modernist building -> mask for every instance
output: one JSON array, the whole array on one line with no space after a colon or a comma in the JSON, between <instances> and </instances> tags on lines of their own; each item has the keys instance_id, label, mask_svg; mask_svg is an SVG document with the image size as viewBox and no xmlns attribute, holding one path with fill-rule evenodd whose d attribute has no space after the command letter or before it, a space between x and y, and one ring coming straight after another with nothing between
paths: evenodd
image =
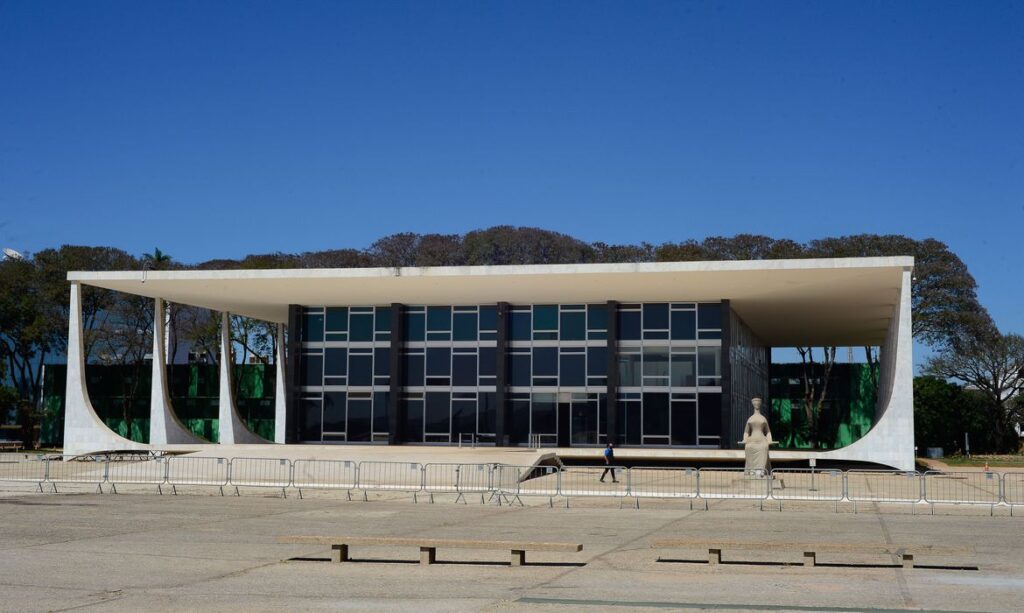
<instances>
[{"instance_id":1,"label":"modernist building","mask_svg":"<svg viewBox=\"0 0 1024 613\"><path fill-rule=\"evenodd\" d=\"M226 335L228 312L279 323L278 387L275 443L454 444L473 439L483 444L514 446L538 442L563 448L597 446L611 440L621 446L713 451L738 449L752 397L767 395L771 346L881 346L880 388L874 429L847 448L815 454L823 458L869 461L901 468L913 468L912 373L910 306L911 257L756 261L365 269L73 272L65 443L70 452L138 446L111 433L93 413L82 378L80 287L81 283L155 298L158 323L166 300L222 311ZM200 443L178 424L166 392L161 330L155 336L151 444ZM220 441L260 442L238 418L230 393L230 369L221 367Z\"/></svg>"}]
</instances>

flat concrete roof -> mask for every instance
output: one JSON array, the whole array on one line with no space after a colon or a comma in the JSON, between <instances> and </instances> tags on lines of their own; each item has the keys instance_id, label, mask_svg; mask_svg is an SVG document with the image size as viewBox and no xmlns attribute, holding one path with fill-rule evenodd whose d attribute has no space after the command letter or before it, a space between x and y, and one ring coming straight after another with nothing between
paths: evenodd
<instances>
[{"instance_id":1,"label":"flat concrete roof","mask_svg":"<svg viewBox=\"0 0 1024 613\"><path fill-rule=\"evenodd\" d=\"M517 304L625 302L715 301L729 298L734 310L770 346L879 344L883 341L899 295L903 272L913 267L913 257L887 257L739 261L439 267L319 269L207 270L68 272L68 281L277 322L287 322L287 305L383 305L394 303L417 305L489 304L501 301Z\"/></svg>"}]
</instances>

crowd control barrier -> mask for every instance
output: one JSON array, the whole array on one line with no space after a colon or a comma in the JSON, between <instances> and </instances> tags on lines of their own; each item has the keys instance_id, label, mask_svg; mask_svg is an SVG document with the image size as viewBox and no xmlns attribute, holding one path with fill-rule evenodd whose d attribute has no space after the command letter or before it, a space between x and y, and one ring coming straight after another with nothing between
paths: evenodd
<instances>
[{"instance_id":1,"label":"crowd control barrier","mask_svg":"<svg viewBox=\"0 0 1024 613\"><path fill-rule=\"evenodd\" d=\"M95 484L99 492L103 493L102 484L107 478L107 468L109 463L105 457L101 456L47 456L47 480L53 487L56 494L58 484Z\"/></svg>"},{"instance_id":2,"label":"crowd control barrier","mask_svg":"<svg viewBox=\"0 0 1024 613\"><path fill-rule=\"evenodd\" d=\"M852 470L846 472L846 487L847 499L855 503L854 508L856 513L858 502L889 503L905 503L910 504L912 508L923 499L923 487L920 474L912 471Z\"/></svg>"},{"instance_id":3,"label":"crowd control barrier","mask_svg":"<svg viewBox=\"0 0 1024 613\"><path fill-rule=\"evenodd\" d=\"M699 496L699 471L695 468L632 467L628 471L629 494L637 499L637 507L641 498L677 498L690 500L690 506L692 510L692 500Z\"/></svg>"},{"instance_id":4,"label":"crowd control barrier","mask_svg":"<svg viewBox=\"0 0 1024 613\"><path fill-rule=\"evenodd\" d=\"M553 498L559 494L559 484L560 470L554 466L519 466L498 464L493 466L492 489L491 498L500 505L503 501L510 504L515 500L522 505L521 496L538 496L547 497L549 501L549 506L553 506Z\"/></svg>"},{"instance_id":5,"label":"crowd control barrier","mask_svg":"<svg viewBox=\"0 0 1024 613\"><path fill-rule=\"evenodd\" d=\"M162 494L162 487L167 478L167 459L159 456L140 459L134 459L127 461L107 461L107 481L111 486L113 493L117 493L117 484L153 485L157 486L158 492Z\"/></svg>"},{"instance_id":6,"label":"crowd control barrier","mask_svg":"<svg viewBox=\"0 0 1024 613\"><path fill-rule=\"evenodd\" d=\"M456 501L466 502L465 494L480 494L481 503L485 502L485 495L492 490L492 470L489 464L441 463L429 463L424 465L423 472L423 488L433 503L433 493L457 493Z\"/></svg>"},{"instance_id":7,"label":"crowd control barrier","mask_svg":"<svg viewBox=\"0 0 1024 613\"><path fill-rule=\"evenodd\" d=\"M287 498L286 489L291 483L291 462L286 459L241 457L232 459L230 463L229 478L229 484L235 488L236 495L240 495L238 487L267 487L281 489L283 496Z\"/></svg>"},{"instance_id":8,"label":"crowd control barrier","mask_svg":"<svg viewBox=\"0 0 1024 613\"><path fill-rule=\"evenodd\" d=\"M42 494L43 484L46 480L47 467L48 465L44 458L31 459L26 456L16 457L20 453L0 455L0 482L35 483Z\"/></svg>"},{"instance_id":9,"label":"crowd control barrier","mask_svg":"<svg viewBox=\"0 0 1024 613\"><path fill-rule=\"evenodd\" d=\"M413 494L414 501L418 501L417 494L422 490L423 468L422 463L412 462L362 461L358 465L358 488L364 492L364 500L367 500L367 491L379 491L408 492Z\"/></svg>"},{"instance_id":10,"label":"crowd control barrier","mask_svg":"<svg viewBox=\"0 0 1024 613\"><path fill-rule=\"evenodd\" d=\"M759 500L763 510L763 502L770 496L770 489L771 477L770 473L762 474L752 473L740 468L701 468L699 472L698 490L700 498L704 499L706 508L708 499L742 499Z\"/></svg>"},{"instance_id":11,"label":"crowd control barrier","mask_svg":"<svg viewBox=\"0 0 1024 613\"><path fill-rule=\"evenodd\" d=\"M167 461L167 476L166 483L172 487L172 492L176 495L178 486L202 486L217 487L222 495L224 494L224 487L228 485L230 466L230 462L226 458L208 457L172 456Z\"/></svg>"},{"instance_id":12,"label":"crowd control barrier","mask_svg":"<svg viewBox=\"0 0 1024 613\"><path fill-rule=\"evenodd\" d=\"M839 470L823 470L813 469L776 469L772 471L771 497L780 502L780 511L783 501L824 501L833 502L837 510L839 502L845 498L845 482L844 473Z\"/></svg>"},{"instance_id":13,"label":"crowd control barrier","mask_svg":"<svg viewBox=\"0 0 1024 613\"><path fill-rule=\"evenodd\" d=\"M934 503L990 505L990 514L994 513L994 506L1000 503L1002 482L999 475L990 471L978 472L949 472L927 471L923 476L924 485L923 489L925 502L929 502L934 513Z\"/></svg>"},{"instance_id":14,"label":"crowd control barrier","mask_svg":"<svg viewBox=\"0 0 1024 613\"><path fill-rule=\"evenodd\" d=\"M582 466L562 467L559 471L557 483L559 495L565 498L567 508L572 497L602 497L623 498L629 495L629 469L603 465L597 466Z\"/></svg>"},{"instance_id":15,"label":"crowd control barrier","mask_svg":"<svg viewBox=\"0 0 1024 613\"><path fill-rule=\"evenodd\" d=\"M1024 472L1003 473L1002 480L1002 490L1003 502L1009 506L1011 515L1013 517L1014 506L1020 505L1024 505Z\"/></svg>"},{"instance_id":16,"label":"crowd control barrier","mask_svg":"<svg viewBox=\"0 0 1024 613\"><path fill-rule=\"evenodd\" d=\"M358 483L357 478L358 470L356 461L340 460L320 460L300 459L293 462L292 473L292 484L297 490L301 499L303 489L346 490L349 501L351 499L351 491L357 488Z\"/></svg>"}]
</instances>

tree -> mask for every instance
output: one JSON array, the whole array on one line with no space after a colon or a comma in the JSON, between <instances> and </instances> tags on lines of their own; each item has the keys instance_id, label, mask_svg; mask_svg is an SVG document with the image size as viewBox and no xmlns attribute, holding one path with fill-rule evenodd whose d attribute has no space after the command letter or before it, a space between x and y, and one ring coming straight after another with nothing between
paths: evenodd
<instances>
[{"instance_id":1,"label":"tree","mask_svg":"<svg viewBox=\"0 0 1024 613\"><path fill-rule=\"evenodd\" d=\"M142 257L144 264L148 264L148 269L153 270L163 270L167 268L171 265L172 259L170 255L163 252L158 248L154 248L154 251L150 253L144 253Z\"/></svg>"},{"instance_id":2,"label":"tree","mask_svg":"<svg viewBox=\"0 0 1024 613\"><path fill-rule=\"evenodd\" d=\"M804 393L804 408L808 432L808 439L813 450L817 448L820 442L822 414L826 403L829 382L832 370L836 360L836 347L822 347L822 360L820 364L814 361L814 347L796 347L801 358Z\"/></svg>"},{"instance_id":3,"label":"tree","mask_svg":"<svg viewBox=\"0 0 1024 613\"><path fill-rule=\"evenodd\" d=\"M143 372L147 369L146 358L153 346L153 318L154 312L152 299L146 297L127 294L118 294L118 300L109 308L110 316L105 326L97 330L97 342L96 357L102 364L122 366L121 388L122 408L122 418L126 425L128 436L131 435L135 403L138 395L144 391L141 385Z\"/></svg>"},{"instance_id":4,"label":"tree","mask_svg":"<svg viewBox=\"0 0 1024 613\"><path fill-rule=\"evenodd\" d=\"M975 338L965 339L955 345L949 346L927 360L924 367L924 373L940 378L960 381L978 392L984 399L990 425L999 450L1015 451L1017 435L1014 429L1017 412L1014 398L1024 392L1024 337L1014 334L1001 334L997 330Z\"/></svg>"},{"instance_id":5,"label":"tree","mask_svg":"<svg viewBox=\"0 0 1024 613\"><path fill-rule=\"evenodd\" d=\"M965 434L969 436L973 452L997 451L999 447L993 433L993 428L989 421L986 399L976 391L967 389L960 385L932 376L922 376L914 378L914 414L915 440L922 452L927 447L942 447L946 454L965 453Z\"/></svg>"}]
</instances>

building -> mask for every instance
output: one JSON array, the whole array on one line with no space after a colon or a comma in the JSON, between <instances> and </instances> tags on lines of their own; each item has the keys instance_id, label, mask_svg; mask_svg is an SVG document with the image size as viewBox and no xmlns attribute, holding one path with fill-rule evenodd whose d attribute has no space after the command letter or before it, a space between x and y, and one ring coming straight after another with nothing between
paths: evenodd
<instances>
[{"instance_id":1,"label":"building","mask_svg":"<svg viewBox=\"0 0 1024 613\"><path fill-rule=\"evenodd\" d=\"M779 452L777 456L872 462L902 469L913 469L911 298L912 257L661 263L352 269L72 272L65 446L71 453L137 446L107 430L92 411L82 378L80 285L85 284L155 298L159 323L164 299L222 311L227 335L227 312L279 323L277 389L274 443L453 444L474 439L501 447L544 443L564 448L599 446L610 440L624 447L669 449L675 457L739 457L743 426L750 413L750 398L767 394L770 347L879 345L881 349L878 401L873 429L846 448L817 452ZM167 395L163 360L154 360L150 444L200 444L177 423ZM221 368L221 443L264 442L246 429L234 410L228 369ZM155 335L153 356L165 356L162 334Z\"/></svg>"}]
</instances>

